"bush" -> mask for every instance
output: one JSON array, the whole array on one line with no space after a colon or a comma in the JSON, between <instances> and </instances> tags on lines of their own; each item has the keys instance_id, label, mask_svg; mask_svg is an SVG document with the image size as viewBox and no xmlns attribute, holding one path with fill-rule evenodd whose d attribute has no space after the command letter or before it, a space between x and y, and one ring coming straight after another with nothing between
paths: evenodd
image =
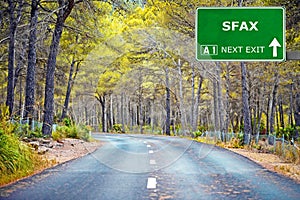
<instances>
[{"instance_id":1,"label":"bush","mask_svg":"<svg viewBox=\"0 0 300 200\"><path fill-rule=\"evenodd\" d=\"M20 138L25 138L23 137L32 138L42 138L43 136L42 132L42 128L38 126L35 126L34 130L31 130L31 128L29 124L28 123L24 124L16 123L16 122L12 125L15 127L13 132Z\"/></svg>"},{"instance_id":2,"label":"bush","mask_svg":"<svg viewBox=\"0 0 300 200\"><path fill-rule=\"evenodd\" d=\"M68 131L69 130L67 134L67 137L71 138L78 139L80 138L78 132L78 130L76 126L70 126L72 127L68 127Z\"/></svg>"},{"instance_id":3,"label":"bush","mask_svg":"<svg viewBox=\"0 0 300 200\"><path fill-rule=\"evenodd\" d=\"M52 138L55 140L58 140L64 138L68 137L66 138L82 139L86 141L88 141L91 139L89 134L90 128L84 125L73 125L69 127L67 126L59 126L56 131L55 130L52 134Z\"/></svg>"},{"instance_id":4,"label":"bush","mask_svg":"<svg viewBox=\"0 0 300 200\"><path fill-rule=\"evenodd\" d=\"M39 170L49 165L49 163L45 161L41 161L40 156L32 151L31 148L24 143L19 140L19 136L23 134L20 128L20 124L10 122L8 108L0 105L0 185L6 184L10 182L32 174L35 170ZM41 136L41 130L36 128L36 132L31 132L31 135L37 136Z\"/></svg>"},{"instance_id":5,"label":"bush","mask_svg":"<svg viewBox=\"0 0 300 200\"><path fill-rule=\"evenodd\" d=\"M194 132L193 133L194 138L201 137L203 133L204 132L202 132L199 130Z\"/></svg>"},{"instance_id":6,"label":"bush","mask_svg":"<svg viewBox=\"0 0 300 200\"><path fill-rule=\"evenodd\" d=\"M67 118L64 118L63 121L65 126L70 127L72 124L71 119Z\"/></svg>"},{"instance_id":7,"label":"bush","mask_svg":"<svg viewBox=\"0 0 300 200\"><path fill-rule=\"evenodd\" d=\"M122 124L114 124L113 127L113 131L117 133L121 133L122 131Z\"/></svg>"},{"instance_id":8,"label":"bush","mask_svg":"<svg viewBox=\"0 0 300 200\"><path fill-rule=\"evenodd\" d=\"M282 127L280 127L280 128L276 130L276 137L280 138L284 135L287 140L289 140L293 137L295 136L296 131L296 127L294 126L288 126L284 128Z\"/></svg>"},{"instance_id":9,"label":"bush","mask_svg":"<svg viewBox=\"0 0 300 200\"><path fill-rule=\"evenodd\" d=\"M83 125L79 125L77 129L78 130L78 134L79 138L86 141L90 141L91 139L90 133L91 129L90 127Z\"/></svg>"},{"instance_id":10,"label":"bush","mask_svg":"<svg viewBox=\"0 0 300 200\"><path fill-rule=\"evenodd\" d=\"M52 132L52 136L53 140L57 141L63 139L64 137L61 133L61 131L60 133L57 129L56 131Z\"/></svg>"},{"instance_id":11,"label":"bush","mask_svg":"<svg viewBox=\"0 0 300 200\"><path fill-rule=\"evenodd\" d=\"M18 170L23 168L24 167L31 167L32 163L30 159L30 154L29 150L23 143L19 142L18 138L13 135L9 135L1 133L0 134L0 165L1 171L5 171L9 173L13 173Z\"/></svg>"},{"instance_id":12,"label":"bush","mask_svg":"<svg viewBox=\"0 0 300 200\"><path fill-rule=\"evenodd\" d=\"M229 146L233 148L242 148L243 146L243 134L241 133L237 134L236 135L236 136L232 138L231 139L229 143Z\"/></svg>"},{"instance_id":13,"label":"bush","mask_svg":"<svg viewBox=\"0 0 300 200\"><path fill-rule=\"evenodd\" d=\"M300 151L296 149L296 148L291 145L286 144L282 145L282 142L278 142L280 141L276 142L275 153L279 156L283 158L286 162L289 162L299 164L300 162Z\"/></svg>"},{"instance_id":14,"label":"bush","mask_svg":"<svg viewBox=\"0 0 300 200\"><path fill-rule=\"evenodd\" d=\"M24 143L19 141L19 138L15 134L11 133L7 133L6 130L0 129L0 185L5 184L17 179L27 176L31 174L36 170L43 168L43 166L48 166L48 164L40 159L40 156L35 153Z\"/></svg>"}]
</instances>

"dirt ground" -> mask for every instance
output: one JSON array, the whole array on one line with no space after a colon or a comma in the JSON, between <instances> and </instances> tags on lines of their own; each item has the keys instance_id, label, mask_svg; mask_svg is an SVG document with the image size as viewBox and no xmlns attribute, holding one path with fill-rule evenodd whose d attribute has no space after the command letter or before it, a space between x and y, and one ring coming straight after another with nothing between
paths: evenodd
<instances>
[{"instance_id":1,"label":"dirt ground","mask_svg":"<svg viewBox=\"0 0 300 200\"><path fill-rule=\"evenodd\" d=\"M250 159L259 164L267 169L278 173L291 178L295 180L299 183L300 183L300 165L298 165L291 163L286 162L278 156L274 154L268 153L261 153L250 151L252 150L243 149L227 148L230 150L241 155Z\"/></svg>"},{"instance_id":2,"label":"dirt ground","mask_svg":"<svg viewBox=\"0 0 300 200\"><path fill-rule=\"evenodd\" d=\"M54 148L49 148L46 153L42 155L44 159L46 159L52 163L52 166L63 163L67 161L81 157L90 153L94 151L102 145L102 143L98 141L92 142L86 142L81 140L75 139L68 139L68 138L59 142L55 142ZM295 164L289 163L284 162L281 158L276 155L268 153L261 153L250 151L252 150L241 149L227 148L234 152L242 155L250 159L271 171L279 173L289 177L295 180L300 183L300 166Z\"/></svg>"},{"instance_id":3,"label":"dirt ground","mask_svg":"<svg viewBox=\"0 0 300 200\"><path fill-rule=\"evenodd\" d=\"M88 142L82 140L66 138L58 142L55 141L53 146L55 147L53 148L48 148L46 152L42 155L44 159L45 159L53 163L53 166L78 158L93 152L103 144L100 141Z\"/></svg>"}]
</instances>

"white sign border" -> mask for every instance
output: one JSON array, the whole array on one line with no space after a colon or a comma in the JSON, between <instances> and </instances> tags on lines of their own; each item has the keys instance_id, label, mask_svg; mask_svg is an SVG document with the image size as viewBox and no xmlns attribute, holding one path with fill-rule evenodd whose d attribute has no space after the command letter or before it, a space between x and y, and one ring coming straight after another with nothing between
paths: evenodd
<instances>
[{"instance_id":1,"label":"white sign border","mask_svg":"<svg viewBox=\"0 0 300 200\"><path fill-rule=\"evenodd\" d=\"M282 62L286 61L286 18L285 7L199 7L196 9L195 22L195 30L196 56L196 60L201 62L203 61L210 62L214 61L219 62L229 62L227 61L234 62ZM283 54L283 58L277 59L199 59L197 58L198 50L198 42L197 44L198 38L198 27L197 29L198 23L198 10L200 10L200 9L204 10L205 9L210 10L217 9L221 10L234 9L238 10L255 9L280 9L282 10L283 18L282 16L283 22L283 49L282 47Z\"/></svg>"}]
</instances>

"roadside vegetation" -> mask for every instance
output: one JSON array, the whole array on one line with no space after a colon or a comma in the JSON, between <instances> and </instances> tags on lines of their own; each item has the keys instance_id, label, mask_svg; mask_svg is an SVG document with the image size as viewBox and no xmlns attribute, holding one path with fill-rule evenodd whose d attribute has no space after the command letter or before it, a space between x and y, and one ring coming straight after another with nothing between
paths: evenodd
<instances>
[{"instance_id":1,"label":"roadside vegetation","mask_svg":"<svg viewBox=\"0 0 300 200\"><path fill-rule=\"evenodd\" d=\"M193 133L193 137L196 141L205 143L212 144L225 148L245 149L252 152L261 153L268 153L278 155L284 162L289 163L300 164L300 147L299 149L300 142L298 141L291 140L288 138L293 138L293 133L290 135L286 135L287 140L281 140L282 135L279 129L275 135L261 135L257 140L255 136L252 136L248 144L245 144L244 139L244 133L225 133L223 139L219 132L213 132L209 134L205 131L198 131Z\"/></svg>"},{"instance_id":2,"label":"roadside vegetation","mask_svg":"<svg viewBox=\"0 0 300 200\"><path fill-rule=\"evenodd\" d=\"M91 141L92 139L90 133L90 132L92 129L91 127L84 125L80 125L76 124L71 120L68 118L64 118L63 122L59 124L55 131L52 132L52 136L53 140L60 140L64 138L68 138L81 139L85 141Z\"/></svg>"},{"instance_id":3,"label":"roadside vegetation","mask_svg":"<svg viewBox=\"0 0 300 200\"><path fill-rule=\"evenodd\" d=\"M19 133L19 128L21 128L19 124L14 124L9 121L8 108L4 106L1 106L0 117L0 186L10 182L29 175L47 166L49 164L45 161L41 161L41 157L31 149L28 145L21 141L18 135Z\"/></svg>"},{"instance_id":4,"label":"roadside vegetation","mask_svg":"<svg viewBox=\"0 0 300 200\"><path fill-rule=\"evenodd\" d=\"M0 176L0 186L30 175L34 174L36 172L52 166L52 162L45 159L38 153L37 148L27 141L36 141L40 139L51 139L49 138L45 138L41 133L41 129L37 128L32 131L28 124L21 124L14 121L10 120L8 107L4 106L0 106ZM65 119L64 122L58 125L57 130L53 132L52 137L53 140L62 140L65 138L70 138L81 139L87 141L92 141L89 133L91 129L89 127L82 125L77 125L73 123L69 119Z\"/></svg>"}]
</instances>

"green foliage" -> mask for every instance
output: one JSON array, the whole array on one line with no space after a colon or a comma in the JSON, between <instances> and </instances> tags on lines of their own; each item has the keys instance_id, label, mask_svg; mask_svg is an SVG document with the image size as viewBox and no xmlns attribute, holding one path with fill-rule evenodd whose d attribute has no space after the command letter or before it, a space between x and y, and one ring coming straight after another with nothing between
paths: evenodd
<instances>
[{"instance_id":1,"label":"green foliage","mask_svg":"<svg viewBox=\"0 0 300 200\"><path fill-rule=\"evenodd\" d=\"M122 124L114 124L113 127L113 131L117 133L122 133Z\"/></svg>"},{"instance_id":2,"label":"green foliage","mask_svg":"<svg viewBox=\"0 0 300 200\"><path fill-rule=\"evenodd\" d=\"M40 156L32 151L27 145L19 141L18 137L13 134L5 134L1 128L0 133L0 185L2 185L29 175L34 173L35 170L40 170L49 164L45 161L41 160Z\"/></svg>"},{"instance_id":3,"label":"green foliage","mask_svg":"<svg viewBox=\"0 0 300 200\"><path fill-rule=\"evenodd\" d=\"M11 134L6 134L5 135L4 130L0 130L0 168L2 172L6 172L6 174L14 173L15 172L24 168L31 169L33 168L32 162L30 158L31 154L29 147L19 141L19 140L15 135Z\"/></svg>"},{"instance_id":4,"label":"green foliage","mask_svg":"<svg viewBox=\"0 0 300 200\"><path fill-rule=\"evenodd\" d=\"M42 127L36 125L33 131L28 123L24 124L15 123L14 126L15 127L13 132L20 138L25 138L23 137L32 138L42 138L43 136L42 131Z\"/></svg>"},{"instance_id":5,"label":"green foliage","mask_svg":"<svg viewBox=\"0 0 300 200\"><path fill-rule=\"evenodd\" d=\"M237 134L236 133L235 137L231 138L230 143L229 141L229 146L233 148L242 148L243 146L243 134L241 133Z\"/></svg>"},{"instance_id":6,"label":"green foliage","mask_svg":"<svg viewBox=\"0 0 300 200\"><path fill-rule=\"evenodd\" d=\"M52 136L53 140L57 141L63 139L64 137L62 133L59 131L57 130L52 132Z\"/></svg>"},{"instance_id":7,"label":"green foliage","mask_svg":"<svg viewBox=\"0 0 300 200\"><path fill-rule=\"evenodd\" d=\"M0 106L1 111L0 116L0 185L6 184L13 180L15 180L33 173L37 169L42 168L40 167L47 164L39 159L41 158L31 150L27 145L20 141L18 136L15 132L18 128L19 125L9 122L9 113L5 111L8 109L4 106ZM38 131L33 134L40 134L40 132Z\"/></svg>"},{"instance_id":8,"label":"green foliage","mask_svg":"<svg viewBox=\"0 0 300 200\"><path fill-rule=\"evenodd\" d=\"M16 127L14 124L10 123L9 116L10 116L9 113L9 108L5 105L0 105L0 130L6 131L4 132L8 134L9 134L13 133Z\"/></svg>"},{"instance_id":9,"label":"green foliage","mask_svg":"<svg viewBox=\"0 0 300 200\"><path fill-rule=\"evenodd\" d=\"M204 132L202 132L199 130L198 130L194 132L193 133L194 138L201 137L203 133Z\"/></svg>"},{"instance_id":10,"label":"green foliage","mask_svg":"<svg viewBox=\"0 0 300 200\"><path fill-rule=\"evenodd\" d=\"M63 121L65 126L70 127L72 123L71 119L69 118L64 118Z\"/></svg>"},{"instance_id":11,"label":"green foliage","mask_svg":"<svg viewBox=\"0 0 300 200\"><path fill-rule=\"evenodd\" d=\"M63 138L67 138L82 139L86 141L90 141L91 138L89 133L90 131L89 127L88 127L84 125L73 125L69 126L58 126L56 130L52 133L52 137L54 140L58 140Z\"/></svg>"},{"instance_id":12,"label":"green foliage","mask_svg":"<svg viewBox=\"0 0 300 200\"><path fill-rule=\"evenodd\" d=\"M296 127L294 126L290 126L290 125L286 127L285 128L281 127L280 128L276 130L276 137L281 138L284 134L284 137L288 140L290 140L293 136L294 138L296 131Z\"/></svg>"},{"instance_id":13,"label":"green foliage","mask_svg":"<svg viewBox=\"0 0 300 200\"><path fill-rule=\"evenodd\" d=\"M193 131L193 135L195 138L200 137L201 137L204 132L208 130L207 129L205 126L198 126L198 130L194 132Z\"/></svg>"}]
</instances>

